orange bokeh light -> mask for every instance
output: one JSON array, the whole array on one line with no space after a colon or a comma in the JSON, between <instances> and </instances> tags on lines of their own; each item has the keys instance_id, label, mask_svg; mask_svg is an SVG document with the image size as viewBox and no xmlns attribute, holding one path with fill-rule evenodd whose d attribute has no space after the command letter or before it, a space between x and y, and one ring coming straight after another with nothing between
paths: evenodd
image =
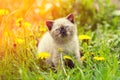
<instances>
[{"instance_id":1,"label":"orange bokeh light","mask_svg":"<svg viewBox=\"0 0 120 80\"><path fill-rule=\"evenodd\" d=\"M26 34L32 33L32 30L34 30L42 24L42 26L44 22L49 19L53 19L53 12L55 12L57 8L56 1L50 0L3 0L5 1L0 0L1 4L0 2L0 52L1 54L1 50L6 46L4 45L8 45L8 46L12 44L12 43L14 43L9 41L14 41L14 38L15 40L17 36L22 37L24 33L22 32L26 32ZM19 18L22 21L18 21ZM43 32L40 33L43 34ZM44 25L43 28L44 30ZM38 30L39 32L39 27Z\"/></svg>"}]
</instances>

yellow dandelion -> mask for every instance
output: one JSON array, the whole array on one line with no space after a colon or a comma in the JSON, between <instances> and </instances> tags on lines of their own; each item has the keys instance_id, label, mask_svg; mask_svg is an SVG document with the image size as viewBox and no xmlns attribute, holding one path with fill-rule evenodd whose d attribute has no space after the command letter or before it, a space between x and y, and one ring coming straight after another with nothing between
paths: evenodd
<instances>
[{"instance_id":1,"label":"yellow dandelion","mask_svg":"<svg viewBox=\"0 0 120 80\"><path fill-rule=\"evenodd\" d=\"M62 57L65 59L73 60L72 59L71 57L66 55L67 56Z\"/></svg>"},{"instance_id":2,"label":"yellow dandelion","mask_svg":"<svg viewBox=\"0 0 120 80\"><path fill-rule=\"evenodd\" d=\"M83 61L84 59L85 61L85 58L87 57L83 56L79 59Z\"/></svg>"},{"instance_id":3,"label":"yellow dandelion","mask_svg":"<svg viewBox=\"0 0 120 80\"><path fill-rule=\"evenodd\" d=\"M41 26L39 30L41 31L39 32L46 32L47 30L45 27Z\"/></svg>"},{"instance_id":4,"label":"yellow dandelion","mask_svg":"<svg viewBox=\"0 0 120 80\"><path fill-rule=\"evenodd\" d=\"M28 35L31 37L34 37L34 34L32 32Z\"/></svg>"},{"instance_id":5,"label":"yellow dandelion","mask_svg":"<svg viewBox=\"0 0 120 80\"><path fill-rule=\"evenodd\" d=\"M92 38L90 36L86 35L79 35L79 39L82 40L90 40Z\"/></svg>"},{"instance_id":6,"label":"yellow dandelion","mask_svg":"<svg viewBox=\"0 0 120 80\"><path fill-rule=\"evenodd\" d=\"M90 55L92 56L96 55L92 52L90 52Z\"/></svg>"},{"instance_id":7,"label":"yellow dandelion","mask_svg":"<svg viewBox=\"0 0 120 80\"><path fill-rule=\"evenodd\" d=\"M89 54L94 55L94 53L92 52Z\"/></svg>"},{"instance_id":8,"label":"yellow dandelion","mask_svg":"<svg viewBox=\"0 0 120 80\"><path fill-rule=\"evenodd\" d=\"M43 59L50 58L51 55L49 53L45 52L41 52L36 55L38 59Z\"/></svg>"},{"instance_id":9,"label":"yellow dandelion","mask_svg":"<svg viewBox=\"0 0 120 80\"><path fill-rule=\"evenodd\" d=\"M96 56L96 57L93 58L98 61L102 61L106 59L104 57L100 57Z\"/></svg>"},{"instance_id":10,"label":"yellow dandelion","mask_svg":"<svg viewBox=\"0 0 120 80\"><path fill-rule=\"evenodd\" d=\"M24 22L23 25L25 27L30 27L32 25L28 22Z\"/></svg>"},{"instance_id":11,"label":"yellow dandelion","mask_svg":"<svg viewBox=\"0 0 120 80\"><path fill-rule=\"evenodd\" d=\"M58 52L62 52L64 50L62 48L58 48Z\"/></svg>"},{"instance_id":12,"label":"yellow dandelion","mask_svg":"<svg viewBox=\"0 0 120 80\"><path fill-rule=\"evenodd\" d=\"M4 9L0 9L0 16L3 16L8 14L10 12L8 10Z\"/></svg>"},{"instance_id":13,"label":"yellow dandelion","mask_svg":"<svg viewBox=\"0 0 120 80\"><path fill-rule=\"evenodd\" d=\"M20 38L16 38L16 43L21 44L25 43L25 40Z\"/></svg>"},{"instance_id":14,"label":"yellow dandelion","mask_svg":"<svg viewBox=\"0 0 120 80\"><path fill-rule=\"evenodd\" d=\"M37 45L37 40L33 40L33 45Z\"/></svg>"},{"instance_id":15,"label":"yellow dandelion","mask_svg":"<svg viewBox=\"0 0 120 80\"><path fill-rule=\"evenodd\" d=\"M21 17L17 19L16 22L17 23L23 21L23 18Z\"/></svg>"},{"instance_id":16,"label":"yellow dandelion","mask_svg":"<svg viewBox=\"0 0 120 80\"><path fill-rule=\"evenodd\" d=\"M19 18L16 20L16 24L17 26L21 26L22 24L23 18L21 18L23 17Z\"/></svg>"},{"instance_id":17,"label":"yellow dandelion","mask_svg":"<svg viewBox=\"0 0 120 80\"><path fill-rule=\"evenodd\" d=\"M42 77L39 77L38 80L43 80Z\"/></svg>"}]
</instances>

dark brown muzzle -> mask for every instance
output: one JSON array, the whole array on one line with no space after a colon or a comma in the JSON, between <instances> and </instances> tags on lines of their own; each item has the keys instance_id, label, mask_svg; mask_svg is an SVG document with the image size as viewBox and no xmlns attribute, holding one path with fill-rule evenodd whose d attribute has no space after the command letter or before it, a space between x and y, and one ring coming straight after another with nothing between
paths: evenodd
<instances>
[{"instance_id":1,"label":"dark brown muzzle","mask_svg":"<svg viewBox=\"0 0 120 80\"><path fill-rule=\"evenodd\" d=\"M65 28L63 27L60 28L60 33L62 36L63 37L67 36L67 32Z\"/></svg>"}]
</instances>

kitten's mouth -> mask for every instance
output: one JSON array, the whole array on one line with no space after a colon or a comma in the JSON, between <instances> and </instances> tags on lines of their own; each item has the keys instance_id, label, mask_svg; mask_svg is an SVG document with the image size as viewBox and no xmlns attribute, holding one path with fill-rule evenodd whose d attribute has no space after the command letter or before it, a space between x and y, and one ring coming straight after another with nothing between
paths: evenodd
<instances>
[{"instance_id":1,"label":"kitten's mouth","mask_svg":"<svg viewBox=\"0 0 120 80\"><path fill-rule=\"evenodd\" d=\"M66 37L67 35L68 34L65 33L61 34L61 37Z\"/></svg>"},{"instance_id":2,"label":"kitten's mouth","mask_svg":"<svg viewBox=\"0 0 120 80\"><path fill-rule=\"evenodd\" d=\"M67 36L67 32L66 31L62 31L60 32L61 36L62 37L66 37Z\"/></svg>"},{"instance_id":3,"label":"kitten's mouth","mask_svg":"<svg viewBox=\"0 0 120 80\"><path fill-rule=\"evenodd\" d=\"M66 37L67 35L67 31L63 28L65 27L61 27L60 33L61 35L61 37Z\"/></svg>"}]
</instances>

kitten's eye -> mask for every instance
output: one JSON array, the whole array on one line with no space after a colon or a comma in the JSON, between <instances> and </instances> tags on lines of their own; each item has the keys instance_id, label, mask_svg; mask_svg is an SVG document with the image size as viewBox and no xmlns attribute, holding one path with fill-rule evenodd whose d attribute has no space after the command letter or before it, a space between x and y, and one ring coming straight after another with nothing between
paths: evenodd
<instances>
[{"instance_id":1,"label":"kitten's eye","mask_svg":"<svg viewBox=\"0 0 120 80\"><path fill-rule=\"evenodd\" d=\"M70 26L65 26L66 29L70 28L68 27Z\"/></svg>"},{"instance_id":2,"label":"kitten's eye","mask_svg":"<svg viewBox=\"0 0 120 80\"><path fill-rule=\"evenodd\" d=\"M58 29L56 29L56 32L60 32L60 30Z\"/></svg>"}]
</instances>

